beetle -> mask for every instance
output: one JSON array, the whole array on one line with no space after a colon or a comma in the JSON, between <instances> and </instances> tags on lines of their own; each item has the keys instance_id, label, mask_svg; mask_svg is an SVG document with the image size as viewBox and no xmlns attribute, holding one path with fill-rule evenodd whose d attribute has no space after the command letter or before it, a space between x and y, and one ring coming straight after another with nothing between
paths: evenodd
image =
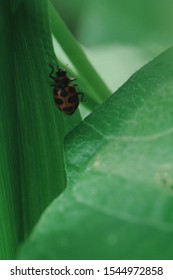
<instances>
[{"instance_id":1,"label":"beetle","mask_svg":"<svg viewBox=\"0 0 173 280\"><path fill-rule=\"evenodd\" d=\"M54 97L54 101L57 107L63 112L68 115L72 115L76 110L79 104L79 95L81 94L83 98L83 94L82 92L78 92L76 89L77 84L72 84L72 81L77 80L74 78L69 78L66 71L58 66L57 67L56 75L55 78L52 74L54 73L54 67L50 65L49 66L51 67L51 71L49 75L50 78L53 79L54 83L50 85L54 87L53 92Z\"/></svg>"}]
</instances>

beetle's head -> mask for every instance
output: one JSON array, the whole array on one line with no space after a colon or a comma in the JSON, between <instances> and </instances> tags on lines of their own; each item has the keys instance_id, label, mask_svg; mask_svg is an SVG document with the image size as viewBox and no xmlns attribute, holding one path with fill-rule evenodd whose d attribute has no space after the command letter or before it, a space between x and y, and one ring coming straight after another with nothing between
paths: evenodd
<instances>
[{"instance_id":1,"label":"beetle's head","mask_svg":"<svg viewBox=\"0 0 173 280\"><path fill-rule=\"evenodd\" d=\"M57 77L62 77L66 76L67 73L64 69L57 67Z\"/></svg>"}]
</instances>

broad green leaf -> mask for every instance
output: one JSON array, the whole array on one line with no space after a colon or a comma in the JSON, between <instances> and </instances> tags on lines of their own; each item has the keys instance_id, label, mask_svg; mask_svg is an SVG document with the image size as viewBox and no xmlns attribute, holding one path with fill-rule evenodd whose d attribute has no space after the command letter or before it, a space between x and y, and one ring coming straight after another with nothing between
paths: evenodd
<instances>
[{"instance_id":1,"label":"broad green leaf","mask_svg":"<svg viewBox=\"0 0 173 280\"><path fill-rule=\"evenodd\" d=\"M172 238L173 228L173 139L173 48L171 48L152 61L135 74L112 96L67 136L65 146L68 177L68 187L64 193L54 201L44 214L27 242L21 251L20 258L27 259L173 259L173 242Z\"/></svg>"}]
</instances>

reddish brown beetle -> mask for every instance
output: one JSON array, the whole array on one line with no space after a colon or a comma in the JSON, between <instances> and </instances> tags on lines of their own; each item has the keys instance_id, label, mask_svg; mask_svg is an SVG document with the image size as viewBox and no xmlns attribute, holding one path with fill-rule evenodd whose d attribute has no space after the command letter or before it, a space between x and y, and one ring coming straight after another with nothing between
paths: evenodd
<instances>
[{"instance_id":1,"label":"reddish brown beetle","mask_svg":"<svg viewBox=\"0 0 173 280\"><path fill-rule=\"evenodd\" d=\"M76 110L79 104L79 94L81 94L83 100L83 93L77 91L76 88L77 84L72 84L71 82L75 80L75 78L69 78L66 71L57 66L57 70L55 78L52 74L54 73L54 67L50 65L51 69L49 76L54 82L54 84L50 85L54 87L53 91L54 99L56 106L63 112L68 115L72 115Z\"/></svg>"}]
</instances>

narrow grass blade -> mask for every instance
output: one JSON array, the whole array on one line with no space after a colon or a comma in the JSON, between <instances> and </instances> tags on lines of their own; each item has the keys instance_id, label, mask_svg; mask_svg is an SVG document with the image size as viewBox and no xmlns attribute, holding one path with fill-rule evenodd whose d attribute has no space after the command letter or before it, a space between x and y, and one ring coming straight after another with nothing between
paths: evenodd
<instances>
[{"instance_id":1,"label":"narrow grass blade","mask_svg":"<svg viewBox=\"0 0 173 280\"><path fill-rule=\"evenodd\" d=\"M76 68L79 74L79 76L82 80L83 84L86 85L87 90L85 95L89 97L88 102L94 103L96 104L100 104L108 98L111 94L109 90L97 73L88 60L82 49L68 29L60 17L51 3L49 1L49 6L51 21L51 25L53 33L59 43Z\"/></svg>"}]
</instances>

